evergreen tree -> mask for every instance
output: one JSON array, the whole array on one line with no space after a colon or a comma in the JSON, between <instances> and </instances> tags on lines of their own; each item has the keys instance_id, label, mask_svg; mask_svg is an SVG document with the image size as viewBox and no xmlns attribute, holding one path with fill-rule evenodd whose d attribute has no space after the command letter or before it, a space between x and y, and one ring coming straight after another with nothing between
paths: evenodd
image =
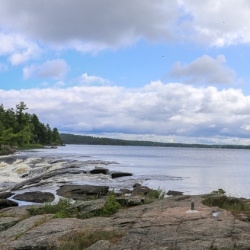
<instances>
[{"instance_id":1,"label":"evergreen tree","mask_svg":"<svg viewBox=\"0 0 250 250\"><path fill-rule=\"evenodd\" d=\"M49 124L45 125L40 122L36 114L30 114L24 111L28 109L24 102L20 102L20 103L16 105L16 109L15 112L13 108L5 110L2 103L0 106L0 144L21 146L25 146L33 143L38 144L43 144L43 145L47 144L51 145L52 144L61 144L62 142L57 128L54 128L52 132Z\"/></svg>"}]
</instances>

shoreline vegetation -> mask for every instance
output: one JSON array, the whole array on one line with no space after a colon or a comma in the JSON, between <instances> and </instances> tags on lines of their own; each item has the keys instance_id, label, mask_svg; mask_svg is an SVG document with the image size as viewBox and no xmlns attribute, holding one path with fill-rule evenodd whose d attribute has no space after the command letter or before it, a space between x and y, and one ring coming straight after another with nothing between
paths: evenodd
<instances>
[{"instance_id":1,"label":"shoreline vegetation","mask_svg":"<svg viewBox=\"0 0 250 250\"><path fill-rule=\"evenodd\" d=\"M226 249L249 249L249 231L250 211L249 200L242 198L226 197L224 190L220 189L209 194L199 195L178 195L167 197L160 196L160 189L151 198L149 194L133 197L144 201L139 204L120 203L125 197L117 197L112 191L103 197L86 201L78 200L73 203L66 199L62 199L55 205L47 203L22 207L10 207L0 210L0 216L2 220L0 234L0 241L1 249L11 249L15 250L28 249L60 250L103 249L108 250L131 249L215 249L219 250ZM192 203L196 205L193 209L189 210Z\"/></svg>"},{"instance_id":2,"label":"shoreline vegetation","mask_svg":"<svg viewBox=\"0 0 250 250\"><path fill-rule=\"evenodd\" d=\"M196 144L174 143L165 143L149 141L126 140L120 139L114 139L102 137L97 137L82 135L78 135L66 133L59 133L60 137L63 141L66 144L70 144L91 145L105 145L126 146L144 146L165 147L175 147L196 148L208 148L235 149L250 149L250 145L218 145Z\"/></svg>"},{"instance_id":3,"label":"shoreline vegetation","mask_svg":"<svg viewBox=\"0 0 250 250\"><path fill-rule=\"evenodd\" d=\"M45 145L49 145L53 146L58 145L63 145L62 139L61 139L57 128L51 129L49 124L46 125L39 121L39 119L36 114L30 114L24 111L28 109L25 103L21 101L20 103L16 105L16 109L11 108L7 109L4 108L3 104L0 105L0 155L13 154L17 150L36 148L41 148Z\"/></svg>"}]
</instances>

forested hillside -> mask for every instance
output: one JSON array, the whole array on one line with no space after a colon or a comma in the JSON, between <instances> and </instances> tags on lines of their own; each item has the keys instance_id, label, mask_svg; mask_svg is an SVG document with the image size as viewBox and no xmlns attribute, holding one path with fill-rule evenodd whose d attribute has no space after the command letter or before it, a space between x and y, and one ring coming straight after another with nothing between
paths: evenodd
<instances>
[{"instance_id":1,"label":"forested hillside","mask_svg":"<svg viewBox=\"0 0 250 250\"><path fill-rule=\"evenodd\" d=\"M97 145L110 145L131 146L150 146L171 147L183 147L204 148L218 148L239 149L250 149L250 146L238 145L219 145L195 144L173 143L165 143L149 141L126 140L118 139L114 139L101 137L97 137L80 135L61 133L60 136L64 143L69 144L76 144Z\"/></svg>"},{"instance_id":2,"label":"forested hillside","mask_svg":"<svg viewBox=\"0 0 250 250\"><path fill-rule=\"evenodd\" d=\"M16 109L11 108L5 110L3 104L0 105L0 145L6 145L22 147L26 147L30 145L38 144L47 145L62 144L62 141L59 135L58 129L56 128L51 129L48 123L46 125L39 121L39 119L36 114L30 114L26 111L28 108L24 102L20 102L20 103L16 105Z\"/></svg>"}]
</instances>

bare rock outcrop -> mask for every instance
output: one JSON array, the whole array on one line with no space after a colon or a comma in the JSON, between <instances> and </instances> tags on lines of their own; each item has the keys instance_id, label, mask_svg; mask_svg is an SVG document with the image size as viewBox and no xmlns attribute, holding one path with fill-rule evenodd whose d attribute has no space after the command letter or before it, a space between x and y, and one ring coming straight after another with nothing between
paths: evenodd
<instances>
[{"instance_id":1,"label":"bare rock outcrop","mask_svg":"<svg viewBox=\"0 0 250 250\"><path fill-rule=\"evenodd\" d=\"M18 200L30 202L40 203L51 202L55 199L55 195L49 192L43 192L38 191L34 192L26 192L22 194L18 194L13 197L13 199Z\"/></svg>"},{"instance_id":2,"label":"bare rock outcrop","mask_svg":"<svg viewBox=\"0 0 250 250\"><path fill-rule=\"evenodd\" d=\"M86 233L88 231L94 234L101 231L110 232L115 232L121 236L118 241L107 240L100 238L86 249L105 249L114 250L137 249L161 250L166 249L175 249L179 250L186 249L249 249L250 243L250 223L247 221L242 221L234 217L232 213L217 207L208 207L202 203L203 196L183 196L183 198L173 197L157 200L150 204L121 209L111 217L94 217L82 220L74 218L58 219L54 219L52 215L37 215L25 219L24 212L28 213L27 209L21 207L11 208L7 208L0 211L0 218L4 218L8 217L3 224L13 223L13 225L6 227L6 230L0 232L0 250L43 249L62 249L61 247L67 240L67 236L76 234L80 232ZM195 202L196 213L187 213L190 209L191 199ZM15 211L16 217L12 217L12 223L8 216ZM23 211L18 213L18 208Z\"/></svg>"}]
</instances>

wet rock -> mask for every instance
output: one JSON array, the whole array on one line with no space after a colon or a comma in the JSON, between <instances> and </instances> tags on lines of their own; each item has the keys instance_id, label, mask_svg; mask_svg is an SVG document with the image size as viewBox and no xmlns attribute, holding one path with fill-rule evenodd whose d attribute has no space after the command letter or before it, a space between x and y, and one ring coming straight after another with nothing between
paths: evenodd
<instances>
[{"instance_id":1,"label":"wet rock","mask_svg":"<svg viewBox=\"0 0 250 250\"><path fill-rule=\"evenodd\" d=\"M132 176L132 173L122 172L114 172L110 174L112 175L111 176L114 180L114 178L118 178L128 176Z\"/></svg>"},{"instance_id":2,"label":"wet rock","mask_svg":"<svg viewBox=\"0 0 250 250\"><path fill-rule=\"evenodd\" d=\"M15 193L9 192L3 192L1 193L0 194L0 199L5 199L9 197Z\"/></svg>"},{"instance_id":3,"label":"wet rock","mask_svg":"<svg viewBox=\"0 0 250 250\"><path fill-rule=\"evenodd\" d=\"M36 191L38 192L27 192L22 194L18 194L13 197L13 199L18 200L30 202L41 203L48 202L52 202L55 198L54 194L53 194L49 192L42 192Z\"/></svg>"},{"instance_id":4,"label":"wet rock","mask_svg":"<svg viewBox=\"0 0 250 250\"><path fill-rule=\"evenodd\" d=\"M139 186L135 188L134 188L131 195L133 196L144 195L146 196L150 191L151 189L146 186Z\"/></svg>"},{"instance_id":5,"label":"wet rock","mask_svg":"<svg viewBox=\"0 0 250 250\"><path fill-rule=\"evenodd\" d=\"M141 184L139 183L135 183L133 186L133 188L136 188L141 186Z\"/></svg>"},{"instance_id":6,"label":"wet rock","mask_svg":"<svg viewBox=\"0 0 250 250\"><path fill-rule=\"evenodd\" d=\"M178 191L174 191L170 190L165 194L173 196L183 195L183 192Z\"/></svg>"},{"instance_id":7,"label":"wet rock","mask_svg":"<svg viewBox=\"0 0 250 250\"><path fill-rule=\"evenodd\" d=\"M57 194L64 197L68 198L72 198L76 200L85 200L89 198L99 198L102 196L103 196L107 195L109 188L108 186L103 186L85 185L63 185L57 190Z\"/></svg>"},{"instance_id":8,"label":"wet rock","mask_svg":"<svg viewBox=\"0 0 250 250\"><path fill-rule=\"evenodd\" d=\"M90 174L102 174L107 175L109 172L109 170L105 168L96 168L92 170L91 169Z\"/></svg>"},{"instance_id":9,"label":"wet rock","mask_svg":"<svg viewBox=\"0 0 250 250\"><path fill-rule=\"evenodd\" d=\"M14 201L6 199L0 199L0 209L1 209L14 206L18 206L18 203Z\"/></svg>"},{"instance_id":10,"label":"wet rock","mask_svg":"<svg viewBox=\"0 0 250 250\"><path fill-rule=\"evenodd\" d=\"M126 189L120 189L120 194L131 194L132 192L132 190Z\"/></svg>"},{"instance_id":11,"label":"wet rock","mask_svg":"<svg viewBox=\"0 0 250 250\"><path fill-rule=\"evenodd\" d=\"M60 169L54 170L50 172L34 177L19 183L14 186L11 190L17 190L22 188L25 186L31 185L37 183L38 183L43 180L48 179L55 176L59 175L68 174L77 174L86 173L86 171L82 170L76 170L69 168L65 168L67 169Z\"/></svg>"}]
</instances>

